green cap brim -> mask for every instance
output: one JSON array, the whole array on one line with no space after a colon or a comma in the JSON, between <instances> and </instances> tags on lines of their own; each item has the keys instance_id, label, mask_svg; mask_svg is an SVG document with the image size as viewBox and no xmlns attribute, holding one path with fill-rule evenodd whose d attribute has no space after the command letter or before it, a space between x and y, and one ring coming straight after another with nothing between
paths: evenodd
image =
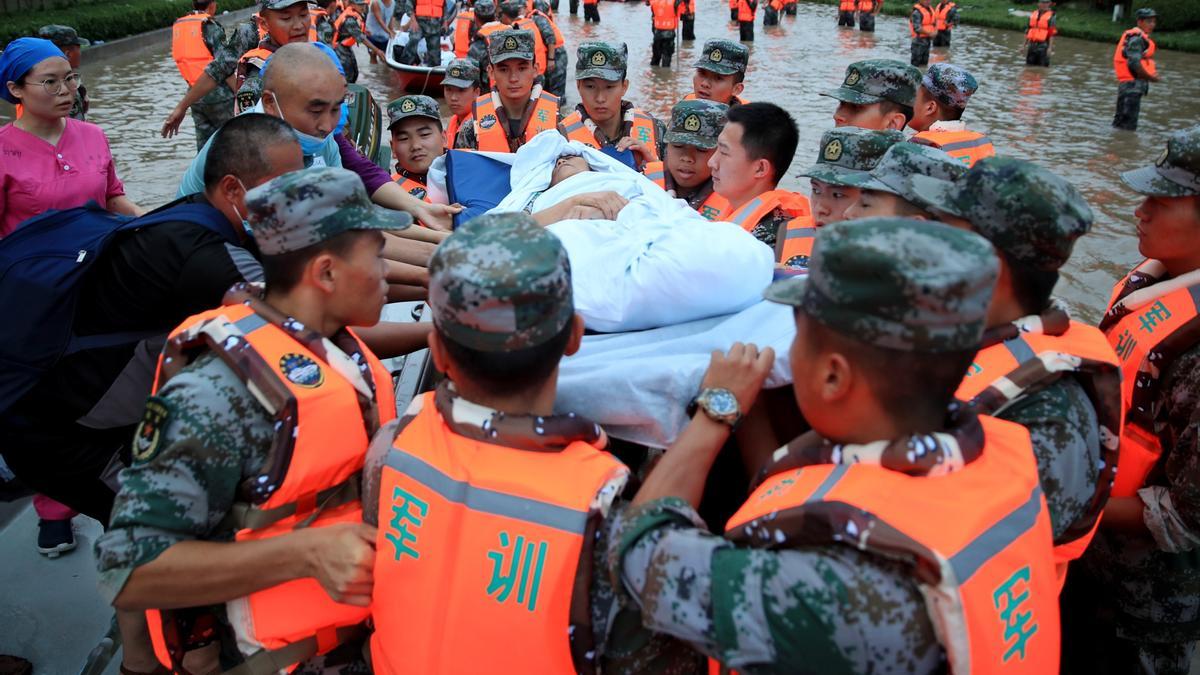
<instances>
[{"instance_id":1,"label":"green cap brim","mask_svg":"<svg viewBox=\"0 0 1200 675\"><path fill-rule=\"evenodd\" d=\"M441 118L423 113L414 112L412 113L406 114L388 123L387 128L389 131L397 124L409 118L416 117L422 117L433 120L441 126Z\"/></svg>"},{"instance_id":2,"label":"green cap brim","mask_svg":"<svg viewBox=\"0 0 1200 675\"><path fill-rule=\"evenodd\" d=\"M536 59L532 56L527 57L522 55L509 53L495 58L491 58L491 62L493 65L499 63L510 60L519 59L532 62Z\"/></svg>"},{"instance_id":3,"label":"green cap brim","mask_svg":"<svg viewBox=\"0 0 1200 675\"><path fill-rule=\"evenodd\" d=\"M710 150L715 148L717 144L716 139L708 140L687 132L675 132L669 131L663 136L665 144L674 144L690 146L705 150Z\"/></svg>"},{"instance_id":4,"label":"green cap brim","mask_svg":"<svg viewBox=\"0 0 1200 675\"><path fill-rule=\"evenodd\" d=\"M592 68L576 71L575 78L576 81L595 78L611 82L616 82L623 81L626 77L626 73L610 69Z\"/></svg>"},{"instance_id":5,"label":"green cap brim","mask_svg":"<svg viewBox=\"0 0 1200 675\"><path fill-rule=\"evenodd\" d=\"M766 300L795 307L800 306L803 302L805 287L808 281L807 275L776 281L765 289L763 296Z\"/></svg>"},{"instance_id":6,"label":"green cap brim","mask_svg":"<svg viewBox=\"0 0 1200 675\"><path fill-rule=\"evenodd\" d=\"M266 2L261 3L260 9L267 10L280 10L288 8L295 5L308 2L308 0L269 0Z\"/></svg>"},{"instance_id":7,"label":"green cap brim","mask_svg":"<svg viewBox=\"0 0 1200 675\"><path fill-rule=\"evenodd\" d=\"M912 175L910 180L914 197L924 203L930 209L943 212L959 218L967 218L958 205L958 193L954 183L923 175Z\"/></svg>"},{"instance_id":8,"label":"green cap brim","mask_svg":"<svg viewBox=\"0 0 1200 675\"><path fill-rule=\"evenodd\" d=\"M1121 173L1120 178L1124 183L1136 192L1147 196L1170 197L1181 197L1199 195L1200 191L1188 188L1172 181L1160 175L1154 165Z\"/></svg>"},{"instance_id":9,"label":"green cap brim","mask_svg":"<svg viewBox=\"0 0 1200 675\"><path fill-rule=\"evenodd\" d=\"M886 99L882 97L869 95L862 92L844 87L840 87L836 89L818 95L830 97L843 102L859 105L868 105L881 102Z\"/></svg>"},{"instance_id":10,"label":"green cap brim","mask_svg":"<svg viewBox=\"0 0 1200 675\"><path fill-rule=\"evenodd\" d=\"M413 224L413 217L406 212L394 210L372 204L370 209L365 212L352 230L371 230L392 231L405 230Z\"/></svg>"},{"instance_id":11,"label":"green cap brim","mask_svg":"<svg viewBox=\"0 0 1200 675\"><path fill-rule=\"evenodd\" d=\"M735 66L716 65L709 61L698 61L695 65L696 68L711 71L723 75L733 75L741 71L741 69Z\"/></svg>"},{"instance_id":12,"label":"green cap brim","mask_svg":"<svg viewBox=\"0 0 1200 675\"><path fill-rule=\"evenodd\" d=\"M857 187L858 182L867 176L867 172L848 169L838 166L821 163L816 163L806 171L800 174L803 177L807 177L818 180L831 185Z\"/></svg>"},{"instance_id":13,"label":"green cap brim","mask_svg":"<svg viewBox=\"0 0 1200 675\"><path fill-rule=\"evenodd\" d=\"M462 88L468 88L478 86L479 82L470 80L445 77L441 83L445 86L450 86Z\"/></svg>"}]
</instances>

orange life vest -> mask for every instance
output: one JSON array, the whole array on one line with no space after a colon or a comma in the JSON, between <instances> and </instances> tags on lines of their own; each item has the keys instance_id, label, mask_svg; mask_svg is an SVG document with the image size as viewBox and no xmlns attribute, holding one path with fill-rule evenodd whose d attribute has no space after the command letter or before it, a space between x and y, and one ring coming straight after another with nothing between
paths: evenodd
<instances>
[{"instance_id":1,"label":"orange life vest","mask_svg":"<svg viewBox=\"0 0 1200 675\"><path fill-rule=\"evenodd\" d=\"M939 31L943 31L949 29L948 16L951 10L957 6L954 2L942 2L934 9L935 23L935 28Z\"/></svg>"},{"instance_id":2,"label":"orange life vest","mask_svg":"<svg viewBox=\"0 0 1200 675\"><path fill-rule=\"evenodd\" d=\"M210 18L206 12L193 12L176 20L172 28L172 56L180 73L190 87L196 83L213 57L203 39L203 26Z\"/></svg>"},{"instance_id":3,"label":"orange life vest","mask_svg":"<svg viewBox=\"0 0 1200 675\"><path fill-rule=\"evenodd\" d=\"M743 105L750 102L749 99L742 96L734 96L727 103L730 107L737 105ZM695 92L685 95L684 100L698 100L699 96Z\"/></svg>"},{"instance_id":4,"label":"orange life vest","mask_svg":"<svg viewBox=\"0 0 1200 675\"><path fill-rule=\"evenodd\" d=\"M1108 499L1117 465L1119 442L1123 412L1120 408L1120 363L1104 335L1097 328L1072 321L1066 332L1056 336L1039 333L1023 333L1009 340L989 346L978 352L956 394L958 399L997 408L1008 400L1000 392L1012 387L1015 380L1020 378L1018 368L1039 368L1034 362L1049 364L1061 369L1049 377L1071 374L1078 378L1095 409L1102 429L1100 435L1101 470L1097 478L1095 490L1085 511L1055 542L1054 556L1061 587L1069 562L1080 557L1090 543ZM995 403L990 405L985 399L994 394ZM993 410L981 410L992 415Z\"/></svg>"},{"instance_id":5,"label":"orange life vest","mask_svg":"<svg viewBox=\"0 0 1200 675\"><path fill-rule=\"evenodd\" d=\"M740 22L753 22L755 17L755 7L752 7L749 0L738 0L737 10L738 8L737 19Z\"/></svg>"},{"instance_id":6,"label":"orange life vest","mask_svg":"<svg viewBox=\"0 0 1200 675\"><path fill-rule=\"evenodd\" d=\"M452 114L447 123L444 131L445 145L446 148L454 148L454 144L459 130L464 123L471 119L470 113L461 117Z\"/></svg>"},{"instance_id":7,"label":"orange life vest","mask_svg":"<svg viewBox=\"0 0 1200 675\"><path fill-rule=\"evenodd\" d=\"M630 111L632 118L627 135L639 143L648 144L653 151L652 162L657 160L657 147L658 139L653 119L649 115L634 107ZM578 141L590 147L599 149L599 143L594 133L593 124L589 124L591 120L585 120L579 111L575 110L563 118L561 125L563 133L568 140ZM610 139L614 144L618 139ZM622 121L622 130L626 122Z\"/></svg>"},{"instance_id":8,"label":"orange life vest","mask_svg":"<svg viewBox=\"0 0 1200 675\"><path fill-rule=\"evenodd\" d=\"M342 28L346 21L352 17L358 19L360 30L365 24L363 17L351 6L347 6L338 16L333 24L334 34L333 40L335 45L340 45L346 47L352 47L357 44L356 39L352 36L342 34Z\"/></svg>"},{"instance_id":9,"label":"orange life vest","mask_svg":"<svg viewBox=\"0 0 1200 675\"><path fill-rule=\"evenodd\" d=\"M674 31L678 26L678 14L675 8L674 0L651 0L650 5L652 13L653 30Z\"/></svg>"},{"instance_id":10,"label":"orange life vest","mask_svg":"<svg viewBox=\"0 0 1200 675\"><path fill-rule=\"evenodd\" d=\"M705 200L694 209L710 221L724 221L724 216L730 209L729 202L714 191L710 191ZM665 190L669 190L665 165L661 160L653 162L647 162L643 169L644 175Z\"/></svg>"},{"instance_id":11,"label":"orange life vest","mask_svg":"<svg viewBox=\"0 0 1200 675\"><path fill-rule=\"evenodd\" d=\"M955 158L964 162L968 167L972 166L981 159L995 155L995 149L989 137L974 131L967 130L957 131L939 131L927 130L914 135L913 140L938 148Z\"/></svg>"},{"instance_id":12,"label":"orange life vest","mask_svg":"<svg viewBox=\"0 0 1200 675\"><path fill-rule=\"evenodd\" d=\"M776 246L776 261L785 267L808 269L808 261L812 254L817 228L810 213L805 213L787 222L783 232L779 233Z\"/></svg>"},{"instance_id":13,"label":"orange life vest","mask_svg":"<svg viewBox=\"0 0 1200 675\"><path fill-rule=\"evenodd\" d=\"M857 8L859 12L872 13L876 10L876 0L858 0Z\"/></svg>"},{"instance_id":14,"label":"orange life vest","mask_svg":"<svg viewBox=\"0 0 1200 675\"><path fill-rule=\"evenodd\" d=\"M291 532L298 528L361 522L362 508L358 490L369 438L359 389L322 357L246 305L238 302L191 316L170 334L169 340L187 348L204 347L216 353L236 371L251 363L240 375L255 386L257 397L275 407L276 436L271 455L274 461L241 486L242 503L236 510L236 542L264 540ZM226 612L241 647L272 652L304 642L308 648L275 665L276 670L334 648L371 614L369 609L334 602L313 577L293 580L226 603ZM354 336L367 360L375 387L376 427L395 418L395 402L390 373L364 344ZM155 653L162 664L171 668L182 656L182 649L169 637L176 633L168 612L149 611L147 617ZM154 390L165 384L161 355ZM260 477L275 489L262 491Z\"/></svg>"},{"instance_id":15,"label":"orange life vest","mask_svg":"<svg viewBox=\"0 0 1200 675\"><path fill-rule=\"evenodd\" d=\"M267 61L274 53L272 50L261 47L257 47L246 52L239 58L238 69L238 83L239 89L246 78L248 67L253 66L260 71Z\"/></svg>"},{"instance_id":16,"label":"orange life vest","mask_svg":"<svg viewBox=\"0 0 1200 675\"><path fill-rule=\"evenodd\" d=\"M1056 31L1050 26L1054 16L1054 10L1035 10L1030 16L1029 25L1026 36L1027 41L1040 43L1046 42L1052 37Z\"/></svg>"},{"instance_id":17,"label":"orange life vest","mask_svg":"<svg viewBox=\"0 0 1200 675\"><path fill-rule=\"evenodd\" d=\"M558 97L543 90L536 99L531 99L530 104L534 106L522 135L514 140L508 137L507 125L500 122L494 93L482 94L473 105L473 114L478 151L514 152L540 132L556 128L559 106Z\"/></svg>"},{"instance_id":18,"label":"orange life vest","mask_svg":"<svg viewBox=\"0 0 1200 675\"><path fill-rule=\"evenodd\" d=\"M438 19L442 18L444 11L444 2L441 0L415 0L415 8L414 13L417 18L427 18Z\"/></svg>"},{"instance_id":19,"label":"orange life vest","mask_svg":"<svg viewBox=\"0 0 1200 675\"><path fill-rule=\"evenodd\" d=\"M583 4L586 5L598 5L598 0L583 0Z\"/></svg>"},{"instance_id":20,"label":"orange life vest","mask_svg":"<svg viewBox=\"0 0 1200 675\"><path fill-rule=\"evenodd\" d=\"M913 573L914 582L926 589L927 609L948 656L951 672L1057 674L1060 647L1058 603L1050 547L1050 527L1027 431L1017 424L980 416L986 441L980 456L956 471L936 476L912 476L868 463L810 465L773 474L757 488L727 524L726 537L753 547L846 546L889 560L898 560Z\"/></svg>"},{"instance_id":21,"label":"orange life vest","mask_svg":"<svg viewBox=\"0 0 1200 675\"><path fill-rule=\"evenodd\" d=\"M456 58L466 58L469 51L471 40L471 29L475 22L475 18L473 10L462 10L457 16L455 21L454 36L454 52Z\"/></svg>"},{"instance_id":22,"label":"orange life vest","mask_svg":"<svg viewBox=\"0 0 1200 675\"><path fill-rule=\"evenodd\" d=\"M407 178L398 172L392 173L392 180L397 183L407 192L411 195L419 199L428 203L432 203L428 196L428 191L427 186L411 178Z\"/></svg>"},{"instance_id":23,"label":"orange life vest","mask_svg":"<svg viewBox=\"0 0 1200 675\"><path fill-rule=\"evenodd\" d=\"M840 0L839 9L840 12L854 12L856 9L856 0Z\"/></svg>"},{"instance_id":24,"label":"orange life vest","mask_svg":"<svg viewBox=\"0 0 1200 675\"><path fill-rule=\"evenodd\" d=\"M588 586L577 574L590 572L590 560L581 559L590 506L602 488L626 470L614 457L583 441L574 441L558 452L530 451L490 444L454 433L440 415L431 392L417 398L405 414L406 422L388 453L380 476L377 557L374 575L372 661L376 673L477 673L484 654L487 672L572 673L594 670L571 645L570 629L572 609L587 611Z\"/></svg>"},{"instance_id":25,"label":"orange life vest","mask_svg":"<svg viewBox=\"0 0 1200 675\"><path fill-rule=\"evenodd\" d=\"M934 13L932 9L916 3L913 8L922 15L922 21L921 28L926 29L933 28L936 24ZM911 37L916 38L928 38L933 37L928 33L921 33L913 24L910 15L909 20Z\"/></svg>"},{"instance_id":26,"label":"orange life vest","mask_svg":"<svg viewBox=\"0 0 1200 675\"><path fill-rule=\"evenodd\" d=\"M553 17L539 10L534 10L528 14L531 16L540 16L546 20L550 26L554 34L554 46L555 50L564 48L565 44L565 39L561 31L554 20Z\"/></svg>"},{"instance_id":27,"label":"orange life vest","mask_svg":"<svg viewBox=\"0 0 1200 675\"><path fill-rule=\"evenodd\" d=\"M526 17L515 20L512 26L514 29L530 31L534 37L534 62L536 70L539 74L544 75L546 71L547 61L547 52L544 37L537 23Z\"/></svg>"},{"instance_id":28,"label":"orange life vest","mask_svg":"<svg viewBox=\"0 0 1200 675\"><path fill-rule=\"evenodd\" d=\"M786 190L776 189L761 194L725 216L725 220L739 225L748 232L752 232L761 220L770 214L777 208L781 208L792 218L811 218L811 211L808 199L800 194Z\"/></svg>"},{"instance_id":29,"label":"orange life vest","mask_svg":"<svg viewBox=\"0 0 1200 675\"><path fill-rule=\"evenodd\" d=\"M1156 49L1156 43L1139 28L1135 27L1124 32L1121 37L1113 56L1113 63L1116 76L1119 82L1133 81L1137 79L1134 75L1123 52L1128 39L1134 35L1138 35L1145 39L1148 46L1140 63L1142 67L1149 76L1157 76L1156 64L1153 59Z\"/></svg>"},{"instance_id":30,"label":"orange life vest","mask_svg":"<svg viewBox=\"0 0 1200 675\"><path fill-rule=\"evenodd\" d=\"M1177 355L1200 343L1200 284L1182 287L1129 310L1116 310L1117 302L1136 290L1151 286L1164 273L1154 268L1161 263L1148 260L1140 265L1115 286L1108 310L1100 325L1120 360L1123 375L1122 404L1125 410L1125 423L1122 431L1118 469L1112 492L1113 497L1134 496L1162 456L1163 448L1155 426L1156 400L1159 393L1158 379Z\"/></svg>"}]
</instances>

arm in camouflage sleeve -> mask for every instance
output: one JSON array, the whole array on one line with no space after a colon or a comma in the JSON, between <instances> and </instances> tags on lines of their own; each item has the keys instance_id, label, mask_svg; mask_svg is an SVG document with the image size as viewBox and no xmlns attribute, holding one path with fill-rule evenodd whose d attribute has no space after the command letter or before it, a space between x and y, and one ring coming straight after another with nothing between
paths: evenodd
<instances>
[{"instance_id":1,"label":"arm in camouflage sleeve","mask_svg":"<svg viewBox=\"0 0 1200 675\"><path fill-rule=\"evenodd\" d=\"M547 55L547 72L553 71L555 65L554 58L556 54L554 32L548 20L544 17L536 14L532 19L537 27L544 43Z\"/></svg>"},{"instance_id":2,"label":"arm in camouflage sleeve","mask_svg":"<svg viewBox=\"0 0 1200 675\"><path fill-rule=\"evenodd\" d=\"M1124 54L1128 62L1128 66L1137 79L1143 79L1148 80L1152 78L1146 71L1142 64L1142 60L1148 47L1146 40L1139 35L1133 35L1126 42L1124 50Z\"/></svg>"},{"instance_id":3,"label":"arm in camouflage sleeve","mask_svg":"<svg viewBox=\"0 0 1200 675\"><path fill-rule=\"evenodd\" d=\"M1165 420L1165 427L1159 434L1168 453L1165 464L1166 485L1155 485L1142 488L1138 494L1145 507L1141 518L1160 549L1174 554L1200 548L1200 347L1195 347L1176 359L1164 374L1159 401L1161 408L1160 419Z\"/></svg>"}]
</instances>

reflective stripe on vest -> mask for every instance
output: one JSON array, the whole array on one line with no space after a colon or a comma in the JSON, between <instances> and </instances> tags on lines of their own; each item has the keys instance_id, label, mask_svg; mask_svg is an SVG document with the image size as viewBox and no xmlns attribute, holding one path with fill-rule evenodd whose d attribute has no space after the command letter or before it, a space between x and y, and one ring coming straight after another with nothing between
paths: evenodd
<instances>
[{"instance_id":1,"label":"reflective stripe on vest","mask_svg":"<svg viewBox=\"0 0 1200 675\"><path fill-rule=\"evenodd\" d=\"M1050 23L1054 16L1053 10L1035 10L1030 16L1026 39L1030 42L1047 42L1053 35Z\"/></svg>"},{"instance_id":2,"label":"reflective stripe on vest","mask_svg":"<svg viewBox=\"0 0 1200 675\"><path fill-rule=\"evenodd\" d=\"M748 202L727 216L726 221L740 225L746 232L752 232L761 220L777 208L781 207L793 218L810 215L810 210L807 198L799 194L784 190L777 189L762 194Z\"/></svg>"},{"instance_id":3,"label":"reflective stripe on vest","mask_svg":"<svg viewBox=\"0 0 1200 675\"><path fill-rule=\"evenodd\" d=\"M946 2L938 5L934 10L935 28L939 31L944 31L949 27L948 20L948 16L951 10L957 6L952 2Z\"/></svg>"},{"instance_id":4,"label":"reflective stripe on vest","mask_svg":"<svg viewBox=\"0 0 1200 675\"><path fill-rule=\"evenodd\" d=\"M811 257L817 229L810 213L794 218L787 223L784 231L779 239L777 261L785 267L807 269L809 258Z\"/></svg>"},{"instance_id":5,"label":"reflective stripe on vest","mask_svg":"<svg viewBox=\"0 0 1200 675\"><path fill-rule=\"evenodd\" d=\"M334 43L347 47L354 47L357 43L355 37L347 35L343 37L342 33L342 28L346 21L352 17L358 19L361 30L365 22L360 14L352 7L346 7L338 16L333 24L334 34Z\"/></svg>"},{"instance_id":6,"label":"reflective stripe on vest","mask_svg":"<svg viewBox=\"0 0 1200 675\"><path fill-rule=\"evenodd\" d=\"M171 333L169 342L189 349L205 347L214 352L242 378L275 420L276 434L269 457L273 459L260 475L247 478L239 495L259 487L261 502L237 504L226 520L235 526L235 541L264 540L303 528L362 522L362 509L357 490L368 443L367 422L355 425L347 420L363 420L358 387L316 353L243 303L224 306L190 317ZM290 581L226 603L226 612L238 638L239 647L251 653L280 650L297 660L275 664L277 669L337 646L339 630L360 624L369 616L369 609L336 603L312 577ZM395 418L395 402L389 371L351 331L369 365L375 389L376 424L381 425ZM149 616L157 655L169 666L171 649L160 616ZM165 384L161 355L154 391ZM316 650L293 648L302 642Z\"/></svg>"},{"instance_id":7,"label":"reflective stripe on vest","mask_svg":"<svg viewBox=\"0 0 1200 675\"><path fill-rule=\"evenodd\" d=\"M935 23L935 17L932 9L916 3L913 8L922 15L922 28L934 27ZM928 38L932 36L927 33L920 33L913 24L909 16L910 36L915 38L917 37Z\"/></svg>"},{"instance_id":8,"label":"reflective stripe on vest","mask_svg":"<svg viewBox=\"0 0 1200 675\"><path fill-rule=\"evenodd\" d=\"M472 104L478 151L513 152L541 132L556 127L558 112L558 97L544 91L536 99L531 99L531 103L535 106L522 136L516 139L509 139L506 124L501 124L497 115L497 107L492 93L482 95Z\"/></svg>"},{"instance_id":9,"label":"reflective stripe on vest","mask_svg":"<svg viewBox=\"0 0 1200 675\"><path fill-rule=\"evenodd\" d=\"M710 192L706 200L694 209L709 221L724 221L724 215L729 209L729 204L727 200L714 192ZM647 162L643 169L644 175L665 190L667 189L665 162L659 161L653 162Z\"/></svg>"},{"instance_id":10,"label":"reflective stripe on vest","mask_svg":"<svg viewBox=\"0 0 1200 675\"><path fill-rule=\"evenodd\" d=\"M1120 359L1123 376L1122 399L1125 415L1117 474L1112 492L1113 497L1132 497L1143 485L1164 451L1155 429L1155 406L1159 393L1159 378L1180 353L1200 343L1200 284L1180 288L1124 313L1114 312L1114 305L1124 296L1132 281L1140 288L1148 288L1146 270L1154 261L1145 261L1115 286L1112 300L1100 327Z\"/></svg>"},{"instance_id":11,"label":"reflective stripe on vest","mask_svg":"<svg viewBox=\"0 0 1200 675\"><path fill-rule=\"evenodd\" d=\"M665 164L661 161L656 161L652 162L647 162L643 168L643 174L649 179L665 190L667 187L665 177Z\"/></svg>"},{"instance_id":12,"label":"reflective stripe on vest","mask_svg":"<svg viewBox=\"0 0 1200 675\"><path fill-rule=\"evenodd\" d=\"M534 40L534 62L536 70L539 74L544 75L546 71L547 61L547 52L544 37L537 23L528 18L519 18L513 24L513 28L521 30L528 30L533 34Z\"/></svg>"},{"instance_id":13,"label":"reflective stripe on vest","mask_svg":"<svg viewBox=\"0 0 1200 675\"><path fill-rule=\"evenodd\" d=\"M454 38L454 51L456 58L466 58L470 47L470 38L471 28L474 24L475 19L473 11L469 10L464 10L459 13L455 19Z\"/></svg>"},{"instance_id":14,"label":"reflective stripe on vest","mask_svg":"<svg viewBox=\"0 0 1200 675\"><path fill-rule=\"evenodd\" d=\"M1119 82L1133 81L1137 79L1133 73L1124 54L1125 45L1129 38L1135 35L1139 35L1146 41L1148 45L1140 64L1148 75L1153 76L1157 74L1156 65L1152 58L1156 52L1156 43L1140 29L1135 27L1128 30L1123 33L1114 53L1113 59L1114 71Z\"/></svg>"},{"instance_id":15,"label":"reflective stripe on vest","mask_svg":"<svg viewBox=\"0 0 1200 675\"><path fill-rule=\"evenodd\" d=\"M444 10L444 2L441 0L415 0L416 5L414 11L416 18L427 18L438 19L442 18Z\"/></svg>"},{"instance_id":16,"label":"reflective stripe on vest","mask_svg":"<svg viewBox=\"0 0 1200 675\"><path fill-rule=\"evenodd\" d=\"M913 138L918 142L923 141L942 150L951 156L964 162L968 167L972 166L981 159L995 155L995 149L989 137L974 131L967 130L957 131L936 131L928 130L917 134Z\"/></svg>"},{"instance_id":17,"label":"reflective stripe on vest","mask_svg":"<svg viewBox=\"0 0 1200 675\"><path fill-rule=\"evenodd\" d=\"M188 14L176 20L172 28L172 56L181 75L190 87L196 83L213 57L203 39L203 26L210 19L206 12Z\"/></svg>"},{"instance_id":18,"label":"reflective stripe on vest","mask_svg":"<svg viewBox=\"0 0 1200 675\"><path fill-rule=\"evenodd\" d=\"M727 525L726 536L739 544L772 547L848 546L888 560L900 560L923 590L929 614L955 673L1058 673L1059 617L1054 569L1050 548L1050 524L1027 431L1020 425L980 416L986 442L981 455L958 470L939 476L911 476L873 464L814 465L775 473L760 485Z\"/></svg>"},{"instance_id":19,"label":"reflective stripe on vest","mask_svg":"<svg viewBox=\"0 0 1200 675\"><path fill-rule=\"evenodd\" d=\"M1014 382L1028 379L1028 372L1041 372L1047 385L1065 374L1074 376L1088 396L1096 412L1100 427L1100 467L1093 494L1077 520L1069 525L1055 543L1055 558L1060 580L1065 578L1067 563L1081 556L1091 539L1109 496L1117 464L1123 413L1120 403L1120 362L1100 329L1072 321L1066 332L1057 336L1040 333L1024 333L1012 339L986 347L976 355L956 393L958 399L975 402L980 413L1004 415L995 409L1009 403L1009 393L1019 388ZM1044 385L1034 384L1032 392Z\"/></svg>"},{"instance_id":20,"label":"reflective stripe on vest","mask_svg":"<svg viewBox=\"0 0 1200 675\"><path fill-rule=\"evenodd\" d=\"M380 475L377 557L374 573L374 635L370 644L376 673L477 673L481 654L486 654L489 672L572 673L590 670L572 650L570 632L572 608L585 608L589 590L576 576L590 571L591 560L581 560L591 504L604 486L625 471L614 457L583 442L572 443L559 452L535 452L493 445L455 434L437 411L433 393L425 393L407 411Z\"/></svg>"}]
</instances>

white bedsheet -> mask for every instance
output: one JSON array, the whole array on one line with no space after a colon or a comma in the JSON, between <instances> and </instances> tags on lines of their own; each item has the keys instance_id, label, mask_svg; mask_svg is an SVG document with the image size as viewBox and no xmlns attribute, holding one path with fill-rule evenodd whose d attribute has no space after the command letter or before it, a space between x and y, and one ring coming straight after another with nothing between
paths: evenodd
<instances>
[{"instance_id":1,"label":"white bedsheet","mask_svg":"<svg viewBox=\"0 0 1200 675\"><path fill-rule=\"evenodd\" d=\"M761 348L769 346L776 351L776 360L766 383L767 388L782 386L792 382L788 354L795 331L792 307L762 301L737 313L639 332L586 336L578 354L564 360L560 368L556 411L579 413L601 424L611 436L655 447L668 447L687 423L686 406L697 391L714 349L727 349L735 342L753 342Z\"/></svg>"}]
</instances>

